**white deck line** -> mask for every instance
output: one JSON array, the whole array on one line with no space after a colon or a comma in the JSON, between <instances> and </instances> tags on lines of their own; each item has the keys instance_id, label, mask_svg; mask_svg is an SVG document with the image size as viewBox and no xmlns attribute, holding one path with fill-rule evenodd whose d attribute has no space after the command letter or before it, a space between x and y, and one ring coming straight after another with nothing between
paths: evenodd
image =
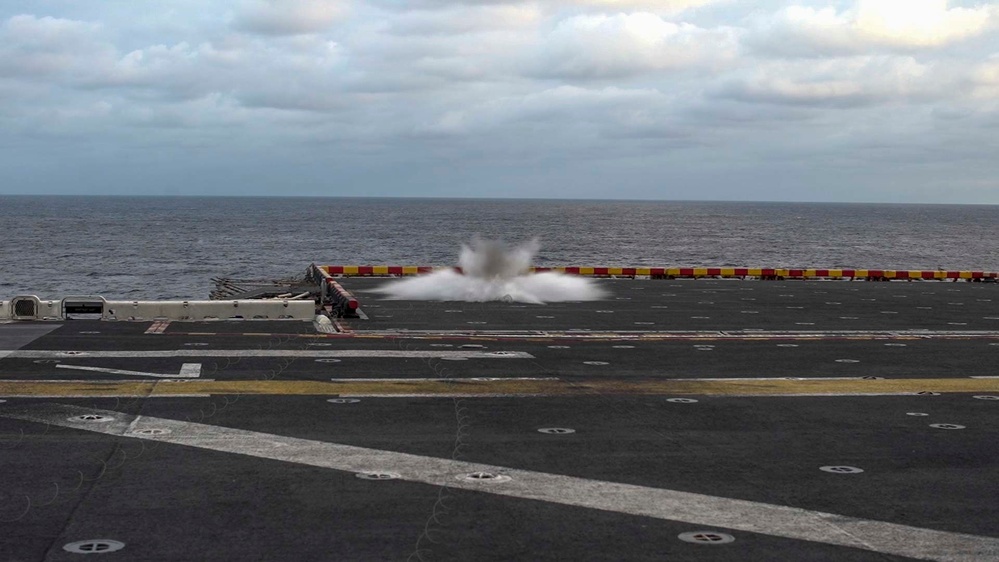
<instances>
[{"instance_id":1,"label":"white deck line","mask_svg":"<svg viewBox=\"0 0 999 562\"><path fill-rule=\"evenodd\" d=\"M991 562L999 558L999 538L941 531L771 504L553 474L323 442L229 428L57 404L45 403L0 409L0 416L113 435L130 437L349 472L388 471L400 474L401 480L580 507L829 544L927 560L947 562ZM459 479L462 474L481 471L504 474L512 479L505 482L471 482ZM72 422L69 417L94 413L116 417L111 423ZM138 435L137 430L157 428L171 431L162 435Z\"/></svg>"},{"instance_id":2,"label":"white deck line","mask_svg":"<svg viewBox=\"0 0 999 562\"><path fill-rule=\"evenodd\" d=\"M535 357L529 353L518 351L504 351L498 354L494 351L462 351L382 350L310 350L211 349L203 348L194 349L129 351L115 350L81 351L71 350L16 350L0 351L0 353L13 358L43 359L60 358L161 358L184 357L259 357L332 358L449 358L458 357L470 359L530 359Z\"/></svg>"}]
</instances>

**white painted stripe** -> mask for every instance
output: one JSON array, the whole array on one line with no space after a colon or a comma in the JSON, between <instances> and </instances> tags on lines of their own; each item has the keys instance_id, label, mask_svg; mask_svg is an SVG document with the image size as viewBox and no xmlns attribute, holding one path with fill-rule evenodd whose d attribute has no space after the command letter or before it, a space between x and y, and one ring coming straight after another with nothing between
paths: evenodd
<instances>
[{"instance_id":1,"label":"white painted stripe","mask_svg":"<svg viewBox=\"0 0 999 562\"><path fill-rule=\"evenodd\" d=\"M42 395L33 394L29 395L9 394L2 395L3 398L27 398L36 399L46 398L57 399L70 398L75 399L98 398L162 398L166 397L171 398L210 398L212 394L196 394L186 393L166 394L162 393L152 394L123 394L115 392L116 393L101 393L70 395L64 394Z\"/></svg>"},{"instance_id":2,"label":"white painted stripe","mask_svg":"<svg viewBox=\"0 0 999 562\"><path fill-rule=\"evenodd\" d=\"M16 383L77 383L96 384L103 383L117 385L130 381L119 379L6 379L0 378L0 382L9 384ZM205 379L199 378L190 382L215 382L217 379ZM186 382L185 380L172 380L168 383L181 383ZM138 382L154 382L152 381L135 381Z\"/></svg>"},{"instance_id":3,"label":"white painted stripe","mask_svg":"<svg viewBox=\"0 0 999 562\"><path fill-rule=\"evenodd\" d=\"M144 376L160 378L181 378L186 379L195 378L199 378L201 373L201 363L184 363L181 368L179 374L163 374L98 367L61 364L57 364L55 368L90 371L104 373L131 376Z\"/></svg>"},{"instance_id":4,"label":"white painted stripe","mask_svg":"<svg viewBox=\"0 0 999 562\"><path fill-rule=\"evenodd\" d=\"M10 357L35 359L76 357L85 358L159 358L182 357L288 357L327 358L443 358L460 357L470 359L529 359L535 357L529 353L517 351L452 351L388 350L276 350L242 349L215 350L209 349L184 349L182 350L152 350L134 351L112 350L83 351L69 350L15 350L7 352Z\"/></svg>"},{"instance_id":5,"label":"white painted stripe","mask_svg":"<svg viewBox=\"0 0 999 562\"><path fill-rule=\"evenodd\" d=\"M456 382L509 381L539 381L552 380L554 381L561 380L557 377L479 377L463 378L451 377L449 378L332 378L331 380L335 382Z\"/></svg>"},{"instance_id":6,"label":"white painted stripe","mask_svg":"<svg viewBox=\"0 0 999 562\"><path fill-rule=\"evenodd\" d=\"M46 403L0 409L0 416L119 436L125 436L350 472L389 471L400 474L403 480L627 514L770 535L868 550L899 556L948 562L992 561L999 557L999 538L941 531L791 507L664 489L602 481L344 445L159 418L129 415L117 412ZM477 471L498 473L511 477L510 481L500 483L474 482L458 479L458 475ZM96 413L116 417L111 423L74 423L68 417ZM155 428L171 430L164 435L142 435L135 431Z\"/></svg>"},{"instance_id":7,"label":"white painted stripe","mask_svg":"<svg viewBox=\"0 0 999 562\"><path fill-rule=\"evenodd\" d=\"M12 354L14 350L0 350L0 360Z\"/></svg>"}]
</instances>

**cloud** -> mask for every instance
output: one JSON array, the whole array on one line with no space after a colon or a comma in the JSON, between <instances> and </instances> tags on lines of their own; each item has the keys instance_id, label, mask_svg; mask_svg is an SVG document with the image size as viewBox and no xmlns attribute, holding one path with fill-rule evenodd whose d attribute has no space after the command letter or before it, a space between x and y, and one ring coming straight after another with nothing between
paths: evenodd
<instances>
[{"instance_id":1,"label":"cloud","mask_svg":"<svg viewBox=\"0 0 999 562\"><path fill-rule=\"evenodd\" d=\"M310 34L324 31L337 21L345 12L344 0L247 0L236 13L233 24L236 29L258 34L274 36Z\"/></svg>"},{"instance_id":2,"label":"cloud","mask_svg":"<svg viewBox=\"0 0 999 562\"><path fill-rule=\"evenodd\" d=\"M763 63L737 77L727 79L714 93L718 96L742 101L811 106L852 107L892 102L898 103L913 99L928 99L941 94L946 87L933 79L932 68L910 57L881 55L839 58L822 61L809 60L773 61Z\"/></svg>"},{"instance_id":3,"label":"cloud","mask_svg":"<svg viewBox=\"0 0 999 562\"><path fill-rule=\"evenodd\" d=\"M4 21L0 30L0 76L17 76L29 78L41 78L66 72L85 72L89 65L104 60L113 53L113 48L98 40L97 35L102 26L94 23L50 17L39 18L32 15L16 15Z\"/></svg>"},{"instance_id":4,"label":"cloud","mask_svg":"<svg viewBox=\"0 0 999 562\"><path fill-rule=\"evenodd\" d=\"M537 71L539 75L581 79L621 78L645 72L680 68L695 65L712 65L733 58L736 47L734 33L728 29L705 29L686 23L672 23L651 12L610 15L578 15L560 21L540 46L540 61Z\"/></svg>"},{"instance_id":5,"label":"cloud","mask_svg":"<svg viewBox=\"0 0 999 562\"><path fill-rule=\"evenodd\" d=\"M997 23L997 13L995 8L987 6L972 8L948 8L947 0L860 0L851 8L840 13L833 7L817 8L792 5L767 18L757 19L755 28L747 38L747 43L760 52L785 56L822 56L866 53L878 48L909 50L938 47L979 36Z\"/></svg>"}]
</instances>

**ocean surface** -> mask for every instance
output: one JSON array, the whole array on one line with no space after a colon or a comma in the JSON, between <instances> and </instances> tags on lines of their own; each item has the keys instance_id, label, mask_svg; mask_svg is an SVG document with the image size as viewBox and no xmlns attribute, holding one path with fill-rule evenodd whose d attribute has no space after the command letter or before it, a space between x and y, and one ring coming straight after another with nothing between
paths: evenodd
<instances>
[{"instance_id":1,"label":"ocean surface","mask_svg":"<svg viewBox=\"0 0 999 562\"><path fill-rule=\"evenodd\" d=\"M534 265L807 267L913 269L999 269L999 206L701 202L287 198L0 196L0 299L31 293L43 298L85 295L138 299L171 298L207 298L215 276L260 279L300 276L310 263L331 264L455 265L461 244L477 235L518 243L538 236L542 245Z\"/></svg>"}]
</instances>

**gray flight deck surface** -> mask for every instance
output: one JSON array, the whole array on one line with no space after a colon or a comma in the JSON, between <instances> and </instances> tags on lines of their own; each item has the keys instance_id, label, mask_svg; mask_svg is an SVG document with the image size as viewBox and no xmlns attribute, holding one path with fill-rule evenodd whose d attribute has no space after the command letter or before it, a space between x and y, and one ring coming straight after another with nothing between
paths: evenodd
<instances>
[{"instance_id":1,"label":"gray flight deck surface","mask_svg":"<svg viewBox=\"0 0 999 562\"><path fill-rule=\"evenodd\" d=\"M784 560L875 561L920 559L986 561L999 560L999 285L983 283L911 282L600 280L612 295L598 302L547 304L390 301L366 291L386 280L346 278L341 283L359 297L366 319L340 319L341 334L318 333L310 321L171 322L162 333L151 333L152 322L81 321L0 323L0 561L125 560ZM121 541L123 549L89 556L64 551L66 543L98 539ZM690 543L678 537L691 531L724 542ZM572 429L571 433L541 433L544 428Z\"/></svg>"}]
</instances>

